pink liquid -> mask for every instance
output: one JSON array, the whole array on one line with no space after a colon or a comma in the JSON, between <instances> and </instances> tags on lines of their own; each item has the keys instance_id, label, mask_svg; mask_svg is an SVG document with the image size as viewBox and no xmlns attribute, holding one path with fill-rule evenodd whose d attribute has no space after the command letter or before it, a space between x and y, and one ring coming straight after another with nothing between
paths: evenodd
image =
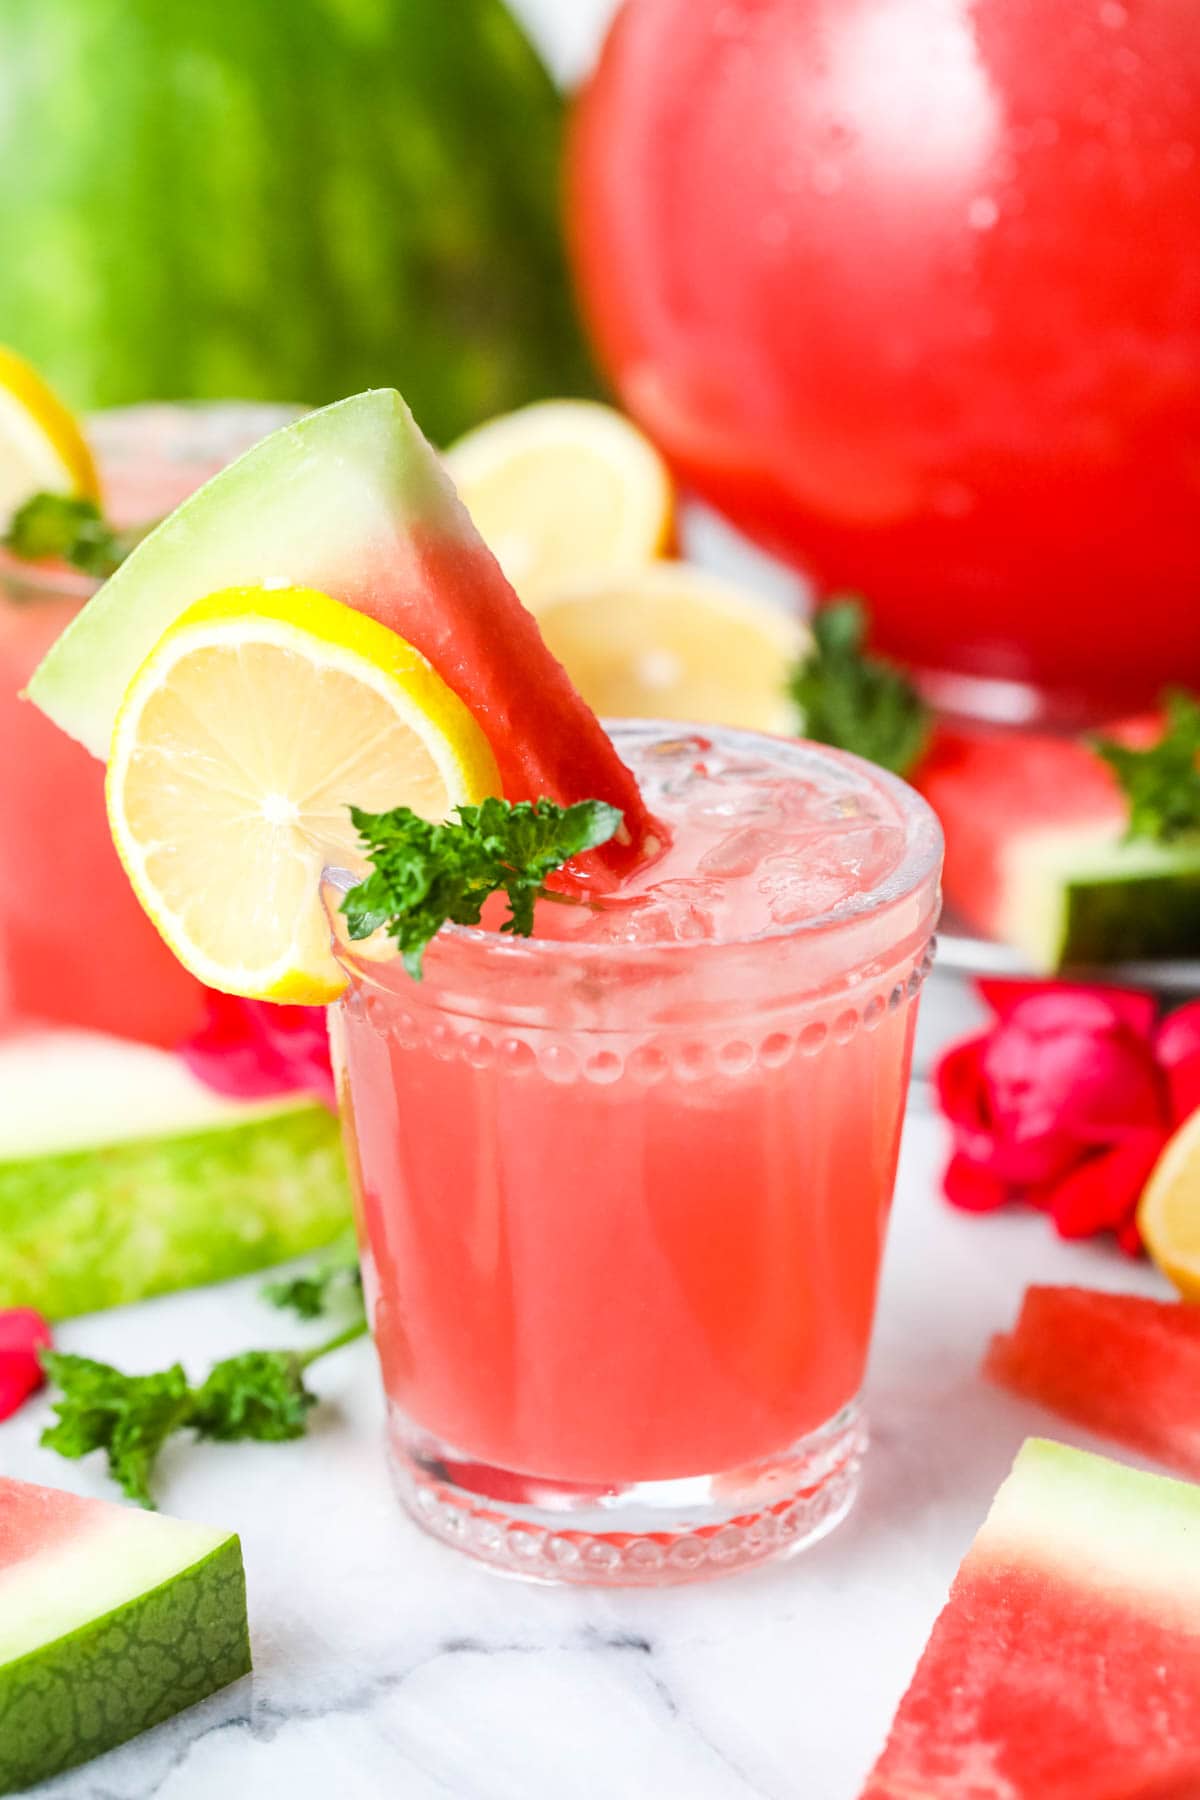
<instances>
[{"instance_id":1,"label":"pink liquid","mask_svg":"<svg viewBox=\"0 0 1200 1800\"><path fill-rule=\"evenodd\" d=\"M541 905L536 939L518 944L483 932L443 932L427 954L425 980L344 949L354 982L340 1013L343 1104L384 1383L396 1413L467 1460L558 1482L601 1487L729 1471L774 1455L837 1416L861 1386L895 1167L919 983L936 907L938 835L931 815L900 786L847 758L741 734L664 738L660 726L622 726L616 736L653 812L673 828L671 850L614 894L587 906Z\"/></svg>"},{"instance_id":2,"label":"pink liquid","mask_svg":"<svg viewBox=\"0 0 1200 1800\"><path fill-rule=\"evenodd\" d=\"M203 1023L202 988L173 957L140 907L113 848L104 813L104 767L19 696L38 662L82 606L95 585L70 569L21 563L0 553L0 826L0 1031L35 1021L81 1026L174 1047ZM280 409L235 406L226 408L144 407L108 414L92 422L108 509L120 523L144 523L167 512L224 463L282 420Z\"/></svg>"}]
</instances>

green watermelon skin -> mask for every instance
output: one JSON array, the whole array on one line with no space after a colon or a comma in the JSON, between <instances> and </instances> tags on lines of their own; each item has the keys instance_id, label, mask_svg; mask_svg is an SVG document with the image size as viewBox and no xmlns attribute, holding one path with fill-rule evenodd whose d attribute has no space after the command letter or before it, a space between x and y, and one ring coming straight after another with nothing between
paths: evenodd
<instances>
[{"instance_id":1,"label":"green watermelon skin","mask_svg":"<svg viewBox=\"0 0 1200 1800\"><path fill-rule=\"evenodd\" d=\"M242 1552L237 1537L157 1518L0 1478L0 1605L6 1593L5 1574L16 1574L20 1587L10 1598L23 1616L11 1622L19 1636L37 1636L30 1614L74 1612L73 1627L14 1657L0 1658L0 1794L15 1793L115 1747L251 1671ZM66 1532L23 1559L6 1567L6 1529L20 1535L26 1513L53 1517L62 1508ZM158 1577L145 1587L139 1535L147 1527L160 1541L150 1552ZM85 1593L91 1577L104 1595L91 1618ZM123 1587L128 1597L112 1606L113 1593ZM85 1550L84 1561L70 1557L73 1547ZM71 1590L65 1606L55 1587ZM163 1579L163 1564L176 1565Z\"/></svg>"},{"instance_id":2,"label":"green watermelon skin","mask_svg":"<svg viewBox=\"0 0 1200 1800\"><path fill-rule=\"evenodd\" d=\"M28 1306L55 1320L134 1302L160 1293L233 1278L323 1246L345 1230L350 1220L350 1202L337 1122L323 1106L305 1102L235 1126L105 1145L86 1150L0 1161L0 1307Z\"/></svg>"},{"instance_id":3,"label":"green watermelon skin","mask_svg":"<svg viewBox=\"0 0 1200 1800\"><path fill-rule=\"evenodd\" d=\"M226 0L166 6L162 0L7 0L0 12L0 338L31 358L78 408L156 398L242 397L318 403L371 385L400 385L433 438L445 442L484 417L551 393L590 392L594 384L570 299L557 222L562 99L502 0Z\"/></svg>"},{"instance_id":4,"label":"green watermelon skin","mask_svg":"<svg viewBox=\"0 0 1200 1800\"><path fill-rule=\"evenodd\" d=\"M1196 1800L1200 1793L1200 1489L1045 1441L1026 1442L960 1569L861 1800Z\"/></svg>"}]
</instances>

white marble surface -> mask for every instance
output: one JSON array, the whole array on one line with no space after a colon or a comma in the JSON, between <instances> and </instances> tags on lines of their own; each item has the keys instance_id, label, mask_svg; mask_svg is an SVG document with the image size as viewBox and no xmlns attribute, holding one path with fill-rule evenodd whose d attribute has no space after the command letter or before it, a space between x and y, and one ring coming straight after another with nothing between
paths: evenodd
<instances>
[{"instance_id":1,"label":"white marble surface","mask_svg":"<svg viewBox=\"0 0 1200 1800\"><path fill-rule=\"evenodd\" d=\"M1038 1430L1087 1441L980 1383L975 1372L987 1334L1009 1322L1028 1278L1159 1291L1153 1273L1099 1247L1059 1245L1041 1217L957 1217L936 1196L942 1128L917 1109L911 1114L867 1396L875 1438L859 1508L835 1535L793 1563L701 1587L653 1593L596 1593L523 1587L482 1571L422 1537L400 1513L389 1490L379 1442L381 1409L369 1344L358 1344L313 1371L323 1397L308 1440L287 1446L178 1447L167 1458L159 1488L164 1509L239 1529L245 1544L256 1673L135 1742L40 1790L47 1800L208 1800L276 1792L294 1800L709 1800L854 1800L960 1557L1023 1435ZM252 1280L94 1317L62 1329L63 1346L147 1370L180 1355L195 1373L213 1357L307 1333L262 1306ZM40 1403L0 1430L0 1470L98 1495L109 1491L99 1465L66 1463L36 1446L48 1410Z\"/></svg>"}]
</instances>

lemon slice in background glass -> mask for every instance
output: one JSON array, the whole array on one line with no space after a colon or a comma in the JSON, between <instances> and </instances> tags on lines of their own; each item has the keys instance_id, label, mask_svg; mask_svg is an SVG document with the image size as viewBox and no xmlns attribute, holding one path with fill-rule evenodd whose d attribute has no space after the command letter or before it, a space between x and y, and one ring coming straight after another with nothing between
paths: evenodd
<instances>
[{"instance_id":1,"label":"lemon slice in background glass","mask_svg":"<svg viewBox=\"0 0 1200 1800\"><path fill-rule=\"evenodd\" d=\"M495 418L463 437L446 453L445 461L462 501L520 597L536 611L542 595L576 577L634 568L667 550L673 532L673 492L669 474L659 454L639 430L619 412L596 402L551 400Z\"/></svg>"},{"instance_id":2,"label":"lemon slice in background glass","mask_svg":"<svg viewBox=\"0 0 1200 1800\"><path fill-rule=\"evenodd\" d=\"M459 803L474 803L501 790L490 745L469 711L414 648L377 622L312 589L233 589L194 604L164 635L134 676L115 722L107 781L108 814L114 842L142 904L166 942L188 969L208 985L253 998L319 1005L335 997L345 983L330 950L318 885L323 864L363 867L347 805L377 811L404 804L426 818L441 820Z\"/></svg>"},{"instance_id":3,"label":"lemon slice in background glass","mask_svg":"<svg viewBox=\"0 0 1200 1800\"><path fill-rule=\"evenodd\" d=\"M662 561L625 573L578 582L541 601L536 609L540 629L551 651L564 665L578 691L601 717L649 717L732 726L780 734L796 732L796 712L787 690L793 666L812 648L809 630L798 618L768 601L682 562Z\"/></svg>"},{"instance_id":4,"label":"lemon slice in background glass","mask_svg":"<svg viewBox=\"0 0 1200 1800\"><path fill-rule=\"evenodd\" d=\"M7 531L15 511L36 493L47 492L96 499L99 493L98 479L91 452L78 422L31 365L7 348L0 346L0 535Z\"/></svg>"}]
</instances>

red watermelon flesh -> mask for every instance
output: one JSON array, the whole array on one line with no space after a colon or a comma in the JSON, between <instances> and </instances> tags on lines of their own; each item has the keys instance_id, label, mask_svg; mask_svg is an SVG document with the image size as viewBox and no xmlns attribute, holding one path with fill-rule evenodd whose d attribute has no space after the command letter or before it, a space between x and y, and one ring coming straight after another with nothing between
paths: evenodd
<instances>
[{"instance_id":1,"label":"red watermelon flesh","mask_svg":"<svg viewBox=\"0 0 1200 1800\"><path fill-rule=\"evenodd\" d=\"M1022 1448L957 1576L860 1800L1197 1800L1200 1795L1200 1489L1046 1441L1030 1440Z\"/></svg>"},{"instance_id":2,"label":"red watermelon flesh","mask_svg":"<svg viewBox=\"0 0 1200 1800\"><path fill-rule=\"evenodd\" d=\"M1033 1286L1027 1290L1015 1330L991 1340L983 1370L991 1380L1080 1424L1200 1481L1200 1309L1183 1303L1069 1287Z\"/></svg>"},{"instance_id":3,"label":"red watermelon flesh","mask_svg":"<svg viewBox=\"0 0 1200 1800\"><path fill-rule=\"evenodd\" d=\"M1006 855L1013 840L1034 832L1080 829L1119 839L1127 822L1127 808L1110 770L1087 745L1075 739L983 727L962 729L940 726L927 755L911 779L941 818L947 841L942 885L947 906L980 935L1005 940L1009 930Z\"/></svg>"},{"instance_id":4,"label":"red watermelon flesh","mask_svg":"<svg viewBox=\"0 0 1200 1800\"><path fill-rule=\"evenodd\" d=\"M410 542L412 561L408 566L379 569L361 586L347 580L340 595L414 644L467 705L487 735L497 762L506 799L521 800L546 796L564 804L591 798L603 799L623 810L623 839L582 862L629 863L652 830L633 774L620 760L599 721L574 688L566 672L547 649L532 613L523 605L455 499L454 508L464 528L413 529Z\"/></svg>"}]
</instances>

